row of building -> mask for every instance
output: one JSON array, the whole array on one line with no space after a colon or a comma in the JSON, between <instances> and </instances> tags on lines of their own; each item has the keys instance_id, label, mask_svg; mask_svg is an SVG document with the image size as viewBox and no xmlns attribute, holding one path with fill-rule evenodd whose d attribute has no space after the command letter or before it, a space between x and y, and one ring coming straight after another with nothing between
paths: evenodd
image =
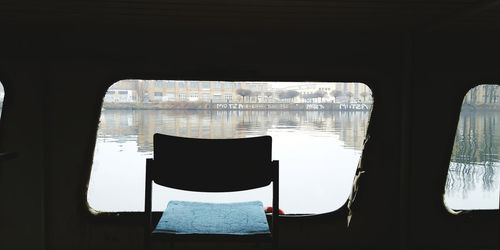
<instances>
[{"instance_id":1,"label":"row of building","mask_svg":"<svg viewBox=\"0 0 500 250\"><path fill-rule=\"evenodd\" d=\"M172 80L123 80L114 84L109 88L104 100L106 102L137 102L142 103L176 101L180 101L229 102L329 102L346 102L350 101L359 102L371 102L371 91L367 86L361 83L281 83L259 82L239 82L217 81L194 81ZM279 93L285 91L293 91L297 91L299 95L293 98L293 100L280 98ZM326 93L320 98L311 98L311 94L319 91ZM238 89L251 90L244 96L237 92ZM334 96L330 94L335 90L340 91Z\"/></svg>"}]
</instances>

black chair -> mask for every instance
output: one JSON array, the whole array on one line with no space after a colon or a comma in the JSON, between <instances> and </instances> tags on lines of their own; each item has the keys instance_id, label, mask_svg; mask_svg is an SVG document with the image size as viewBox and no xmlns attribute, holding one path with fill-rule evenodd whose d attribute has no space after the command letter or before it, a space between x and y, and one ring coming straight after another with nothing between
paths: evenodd
<instances>
[{"instance_id":1,"label":"black chair","mask_svg":"<svg viewBox=\"0 0 500 250\"><path fill-rule=\"evenodd\" d=\"M147 159L146 166L145 211L146 218L145 225L145 246L148 250L151 246L151 240L159 238L172 242L186 240L191 241L220 240L227 241L238 240L271 243L274 250L278 248L279 170L279 161L271 161L272 138L267 136L233 139L198 139L154 134L154 159ZM273 182L272 226L270 231L261 201L218 204L180 201L171 201L156 226L152 228L152 213L151 209L152 195L152 181L162 186L189 191L208 192L228 192L248 190L266 186Z\"/></svg>"}]
</instances>

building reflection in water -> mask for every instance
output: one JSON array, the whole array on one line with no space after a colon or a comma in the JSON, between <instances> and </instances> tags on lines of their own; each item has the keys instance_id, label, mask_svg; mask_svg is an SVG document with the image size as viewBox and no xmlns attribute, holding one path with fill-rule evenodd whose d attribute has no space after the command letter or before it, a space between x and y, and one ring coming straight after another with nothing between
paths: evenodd
<instances>
[{"instance_id":1,"label":"building reflection in water","mask_svg":"<svg viewBox=\"0 0 500 250\"><path fill-rule=\"evenodd\" d=\"M500 141L500 132L497 123L500 118L500 113L492 111L477 111L473 112L464 110L461 115L457 129L450 164L445 190L445 202L447 206L453 209L498 209L499 205L499 171L500 165L499 161L500 149L498 145Z\"/></svg>"},{"instance_id":2,"label":"building reflection in water","mask_svg":"<svg viewBox=\"0 0 500 250\"><path fill-rule=\"evenodd\" d=\"M89 204L95 209L102 211L141 211L143 204L144 159L152 155L153 134L157 133L196 138L236 138L269 135L273 136L273 159L280 159L281 206L288 213L322 213L335 210L344 204L350 191L355 170L360 157L362 144L367 129L370 112L366 111L346 112L334 111L207 111L167 110L106 110L102 112L88 193ZM153 209L161 210L166 203L161 197L175 198L176 193L153 188L159 195L153 199ZM266 205L272 197L263 195L271 192L258 192L250 198L262 200ZM186 192L178 195L182 199L199 199ZM220 155L224 161L224 152L213 152Z\"/></svg>"},{"instance_id":3,"label":"building reflection in water","mask_svg":"<svg viewBox=\"0 0 500 250\"><path fill-rule=\"evenodd\" d=\"M293 132L300 132L305 135L313 142L314 138L325 137L331 137L338 141L344 150L360 153L368 124L369 112L277 111L183 111L161 110L107 110L102 113L97 147L110 142L125 144L129 142L136 146L136 152L141 153L144 157L152 155L152 138L154 133L161 133L179 136L202 138L231 138L246 137L270 134L274 136L285 135L294 136ZM500 113L491 111L464 111L461 115L456 134L445 191L445 204L452 209L497 209L499 202L499 153L500 132L497 123L500 118ZM354 170L358 158L353 158L353 163L345 163ZM336 186L331 189L338 191L340 187ZM332 160L324 158L317 161L326 161ZM335 146L332 140L328 145ZM311 147L306 150L317 150ZM330 171L338 172L337 168ZM103 154L96 153L96 157ZM310 201L315 206L315 201ZM303 156L307 157L306 151ZM326 164L321 162L317 164Z\"/></svg>"},{"instance_id":4,"label":"building reflection in water","mask_svg":"<svg viewBox=\"0 0 500 250\"><path fill-rule=\"evenodd\" d=\"M218 138L236 138L263 135L267 134L268 130L274 129L306 131L311 134L324 135L338 135L340 141L344 142L344 147L352 149L361 150L362 145L368 124L369 112L355 112L291 111L206 111L166 110L107 110L102 113L99 131L99 138L113 138L120 142L133 140L137 140L140 152L149 152L153 151L152 145L153 133L160 133L184 137L217 139Z\"/></svg>"}]
</instances>

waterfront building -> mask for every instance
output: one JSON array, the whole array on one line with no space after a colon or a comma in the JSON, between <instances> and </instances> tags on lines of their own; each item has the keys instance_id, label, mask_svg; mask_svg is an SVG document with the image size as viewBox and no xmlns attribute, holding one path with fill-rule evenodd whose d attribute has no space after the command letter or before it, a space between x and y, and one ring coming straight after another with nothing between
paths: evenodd
<instances>
[{"instance_id":1,"label":"waterfront building","mask_svg":"<svg viewBox=\"0 0 500 250\"><path fill-rule=\"evenodd\" d=\"M304 82L282 87L278 86L273 86L268 82L244 82L210 81L170 80L123 80L114 84L109 88L104 100L105 102L122 103L153 103L174 101L189 102L212 102L216 103L235 102L248 102L252 103L269 102L279 102L286 101L279 98L278 93L282 91L293 90L298 92L299 96L295 97L293 101L302 102L338 102L336 103L356 102L371 103L373 100L371 94L371 90L364 83L348 82L334 82L330 83ZM239 95L237 91L239 89L251 90L246 96ZM321 97L313 97L316 92L322 92L325 94ZM338 94L333 94L335 90Z\"/></svg>"},{"instance_id":2,"label":"waterfront building","mask_svg":"<svg viewBox=\"0 0 500 250\"><path fill-rule=\"evenodd\" d=\"M354 82L334 82L328 83L308 82L304 82L299 84L282 88L285 90L294 90L300 93L298 97L299 102L338 102L342 103L347 102L373 102L372 95L370 88L366 85L362 83ZM322 92L325 94L321 97L314 97L314 94L318 92ZM338 91L338 96L335 97L332 93L334 91Z\"/></svg>"},{"instance_id":3,"label":"waterfront building","mask_svg":"<svg viewBox=\"0 0 500 250\"><path fill-rule=\"evenodd\" d=\"M104 98L104 102L117 103L132 103L140 101L139 94L139 90L140 80L122 80L112 85L108 90Z\"/></svg>"},{"instance_id":4,"label":"waterfront building","mask_svg":"<svg viewBox=\"0 0 500 250\"><path fill-rule=\"evenodd\" d=\"M104 100L106 102L131 102L148 103L174 101L183 101L194 102L198 101L207 102L259 102L263 100L266 92L271 90L270 84L265 82L238 82L216 81L201 81L179 80L122 80L112 85L109 89ZM237 89L246 89L251 91L249 96L246 96L244 101L242 96L237 93Z\"/></svg>"}]
</instances>

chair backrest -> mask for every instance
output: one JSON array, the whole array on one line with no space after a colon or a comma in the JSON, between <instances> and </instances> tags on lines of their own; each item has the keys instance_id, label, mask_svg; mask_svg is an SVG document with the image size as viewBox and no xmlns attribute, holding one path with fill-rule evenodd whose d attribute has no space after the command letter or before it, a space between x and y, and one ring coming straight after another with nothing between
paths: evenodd
<instances>
[{"instance_id":1,"label":"chair backrest","mask_svg":"<svg viewBox=\"0 0 500 250\"><path fill-rule=\"evenodd\" d=\"M203 139L179 137L160 134L154 134L154 157L151 176L154 182L160 185L183 190L209 192L225 192L246 190L269 185L272 180L272 162L271 158L272 138L268 136L232 139Z\"/></svg>"}]
</instances>

